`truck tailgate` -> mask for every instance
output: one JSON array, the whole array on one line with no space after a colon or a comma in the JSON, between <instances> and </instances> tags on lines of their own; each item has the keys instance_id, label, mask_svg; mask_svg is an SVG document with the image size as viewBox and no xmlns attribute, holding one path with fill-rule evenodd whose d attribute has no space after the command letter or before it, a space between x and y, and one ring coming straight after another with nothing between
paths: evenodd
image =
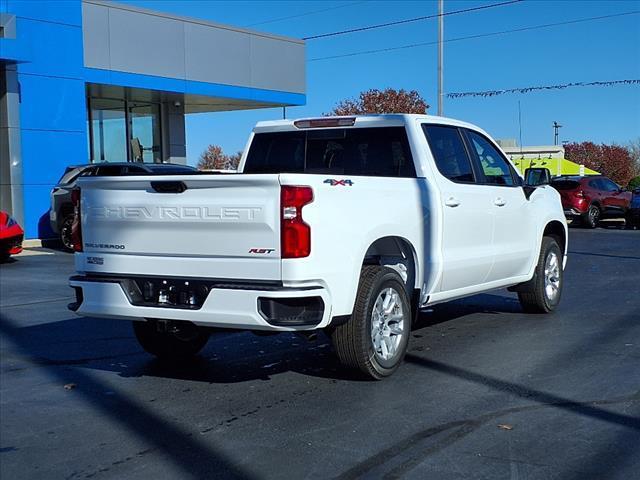
<instances>
[{"instance_id":1,"label":"truck tailgate","mask_svg":"<svg viewBox=\"0 0 640 480\"><path fill-rule=\"evenodd\" d=\"M96 264L87 262L83 269L108 273L133 273L150 274L158 268L164 275L185 276L205 276L210 278L229 279L280 280L280 187L278 175L232 175L155 176L84 178L78 182L81 189L81 220L84 257L101 254L105 260Z\"/></svg>"}]
</instances>

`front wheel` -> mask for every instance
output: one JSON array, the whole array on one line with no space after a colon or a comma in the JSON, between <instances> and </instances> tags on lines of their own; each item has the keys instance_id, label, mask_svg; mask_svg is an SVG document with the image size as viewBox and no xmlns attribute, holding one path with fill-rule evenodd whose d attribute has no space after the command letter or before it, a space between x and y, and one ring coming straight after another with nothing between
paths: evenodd
<instances>
[{"instance_id":1,"label":"front wheel","mask_svg":"<svg viewBox=\"0 0 640 480\"><path fill-rule=\"evenodd\" d=\"M194 356L206 345L210 335L206 330L189 322L181 322L146 320L148 321L133 321L133 330L138 341L145 351L161 359L181 360Z\"/></svg>"},{"instance_id":2,"label":"front wheel","mask_svg":"<svg viewBox=\"0 0 640 480\"><path fill-rule=\"evenodd\" d=\"M377 266L363 266L353 314L347 323L336 327L331 334L335 350L340 360L344 365L358 369L372 379L381 379L390 375L398 368L406 353L411 327L412 316L410 303L401 277L393 269Z\"/></svg>"},{"instance_id":3,"label":"front wheel","mask_svg":"<svg viewBox=\"0 0 640 480\"><path fill-rule=\"evenodd\" d=\"M555 239L548 237L543 237L540 255L538 260L533 279L522 289L518 291L519 300L523 308L526 312L537 313L550 313L556 308L560 301L563 284L563 270L562 261L563 255Z\"/></svg>"}]
</instances>

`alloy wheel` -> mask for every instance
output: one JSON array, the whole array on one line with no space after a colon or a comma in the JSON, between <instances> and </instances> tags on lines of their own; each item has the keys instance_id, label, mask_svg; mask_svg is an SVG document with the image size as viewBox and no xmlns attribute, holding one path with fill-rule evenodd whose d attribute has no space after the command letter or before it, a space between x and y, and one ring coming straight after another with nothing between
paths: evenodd
<instances>
[{"instance_id":1,"label":"alloy wheel","mask_svg":"<svg viewBox=\"0 0 640 480\"><path fill-rule=\"evenodd\" d=\"M371 339L375 355L382 360L386 361L391 359L396 356L402 341L406 326L405 318L405 314L399 294L394 288L389 287L380 292L374 303L371 320Z\"/></svg>"},{"instance_id":2,"label":"alloy wheel","mask_svg":"<svg viewBox=\"0 0 640 480\"><path fill-rule=\"evenodd\" d=\"M546 298L550 301L554 301L558 295L560 290L560 264L558 256L555 252L551 251L547 256L544 268L544 286Z\"/></svg>"}]
</instances>

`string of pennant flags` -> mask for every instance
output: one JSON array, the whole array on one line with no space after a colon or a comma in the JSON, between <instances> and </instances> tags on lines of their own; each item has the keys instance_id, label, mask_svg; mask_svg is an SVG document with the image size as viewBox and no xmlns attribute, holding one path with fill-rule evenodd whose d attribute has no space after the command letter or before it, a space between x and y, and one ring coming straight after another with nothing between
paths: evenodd
<instances>
[{"instance_id":1,"label":"string of pennant flags","mask_svg":"<svg viewBox=\"0 0 640 480\"><path fill-rule=\"evenodd\" d=\"M612 86L624 84L629 85L636 84L640 84L640 79L627 79L623 80L606 81L584 82L573 82L564 84L528 87L486 91L472 92L454 92L445 94L446 97L451 98L474 97L491 97L499 95L517 93L524 94L536 91L547 90L559 90L574 87L599 86Z\"/></svg>"}]
</instances>

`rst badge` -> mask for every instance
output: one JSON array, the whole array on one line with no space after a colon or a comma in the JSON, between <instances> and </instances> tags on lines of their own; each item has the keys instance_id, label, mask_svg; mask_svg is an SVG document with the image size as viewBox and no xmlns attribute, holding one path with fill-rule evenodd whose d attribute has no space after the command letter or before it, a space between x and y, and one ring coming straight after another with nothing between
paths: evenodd
<instances>
[{"instance_id":1,"label":"rst badge","mask_svg":"<svg viewBox=\"0 0 640 480\"><path fill-rule=\"evenodd\" d=\"M249 251L250 254L270 254L274 252L276 250L272 248L271 249L259 248L251 248Z\"/></svg>"},{"instance_id":2,"label":"rst badge","mask_svg":"<svg viewBox=\"0 0 640 480\"><path fill-rule=\"evenodd\" d=\"M354 183L349 179L344 179L340 180L336 179L327 179L322 183L329 184L332 186L353 186Z\"/></svg>"}]
</instances>

